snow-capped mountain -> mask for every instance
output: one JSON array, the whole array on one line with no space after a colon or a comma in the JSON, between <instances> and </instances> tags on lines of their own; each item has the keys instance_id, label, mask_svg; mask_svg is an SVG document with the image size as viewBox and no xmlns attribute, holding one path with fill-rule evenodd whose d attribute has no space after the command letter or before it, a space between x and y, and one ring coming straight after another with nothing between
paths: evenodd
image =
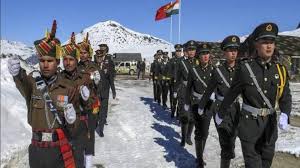
<instances>
[{"instance_id":1,"label":"snow-capped mountain","mask_svg":"<svg viewBox=\"0 0 300 168\"><path fill-rule=\"evenodd\" d=\"M26 45L21 42L11 41L5 40L1 40L1 55L16 55L21 56L24 60L30 57L35 54L35 51L33 47L26 46Z\"/></svg>"},{"instance_id":2,"label":"snow-capped mountain","mask_svg":"<svg viewBox=\"0 0 300 168\"><path fill-rule=\"evenodd\" d=\"M157 49L167 50L168 52L170 46L173 51L173 45L164 40L151 36L151 35L139 33L125 27L119 23L112 21L107 21L103 22L100 22L90 27L86 28L76 35L76 41L78 42L82 41L88 31L89 35L90 42L94 51L99 48L98 45L102 43L106 43L109 47L110 53L123 52L140 52L142 55L142 57L148 57L152 58Z\"/></svg>"}]
</instances>

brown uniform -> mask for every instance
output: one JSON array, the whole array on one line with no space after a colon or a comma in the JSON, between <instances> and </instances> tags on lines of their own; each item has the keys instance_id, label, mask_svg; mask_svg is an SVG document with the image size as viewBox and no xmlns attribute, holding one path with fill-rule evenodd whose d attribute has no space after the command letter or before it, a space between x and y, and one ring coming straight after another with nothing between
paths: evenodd
<instances>
[{"instance_id":1,"label":"brown uniform","mask_svg":"<svg viewBox=\"0 0 300 168\"><path fill-rule=\"evenodd\" d=\"M88 73L84 73L78 72L76 69L76 72L72 74L67 73L66 71L62 71L61 75L64 79L69 81L76 90L75 97L77 103L73 105L76 112L76 120L75 122L70 129L71 130L72 142L74 151L74 155L77 168L85 167L84 166L84 153L85 149L90 137L90 133L88 129L89 128L88 121L88 114L92 112L92 104L93 104L95 100L94 98L95 94L92 81L91 82L90 76ZM81 97L80 92L80 87L83 86L87 86L90 92L90 96L88 100L84 101Z\"/></svg>"},{"instance_id":2,"label":"brown uniform","mask_svg":"<svg viewBox=\"0 0 300 168\"><path fill-rule=\"evenodd\" d=\"M97 123L97 114L89 113L88 116L88 127L90 134L90 138L88 142L85 150L85 154L87 155L92 154L90 155L94 155L95 141L95 131ZM83 62L79 62L78 64L78 68L79 72L84 73L90 74L96 71L100 71L99 70L96 64L90 61L86 66ZM91 87L93 87L97 94L99 88L93 83L92 82Z\"/></svg>"},{"instance_id":3,"label":"brown uniform","mask_svg":"<svg viewBox=\"0 0 300 168\"><path fill-rule=\"evenodd\" d=\"M19 74L14 79L16 86L24 98L25 98L28 110L28 122L31 126L33 135L32 138L32 142L29 148L29 161L30 167L57 168L64 167L64 161L60 150L60 146L63 146L59 142L59 134L57 131L60 127L57 121L54 120L54 116L47 106L43 97L43 93L37 89L35 79L33 74L38 72L35 72L27 75L24 69L21 69ZM69 86L71 86L68 81L62 78L58 75L54 77L51 84L47 84L48 92L54 105L58 112L61 117L59 118L64 118L64 106L69 103L76 103L74 99L74 89ZM45 139L46 135L48 135L47 141ZM68 125L66 121L64 125Z\"/></svg>"}]
</instances>

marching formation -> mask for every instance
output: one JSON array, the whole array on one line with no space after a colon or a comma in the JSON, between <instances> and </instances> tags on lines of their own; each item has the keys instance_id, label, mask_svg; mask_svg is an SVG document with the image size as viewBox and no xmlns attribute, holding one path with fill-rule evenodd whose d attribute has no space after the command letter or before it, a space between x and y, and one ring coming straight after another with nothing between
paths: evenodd
<instances>
[{"instance_id":1,"label":"marching formation","mask_svg":"<svg viewBox=\"0 0 300 168\"><path fill-rule=\"evenodd\" d=\"M193 145L191 138L194 127L196 156L197 168L204 168L206 165L203 155L207 138L209 134L209 128L212 117L213 118L219 137L219 141L221 149L221 155L220 168L229 168L231 159L235 158L235 146L236 136L240 139L246 168L270 168L274 157L275 145L278 136L277 123L280 129L287 130L292 100L289 85L289 81L286 67L277 60L279 56L276 47L275 41L278 34L278 28L276 24L272 23L265 23L258 26L251 34L255 48L254 54L250 57L241 59L237 58L240 45L240 40L238 36L232 35L225 38L221 43L221 47L225 61L219 61L218 65L214 65L211 60L211 46L207 43L201 43L191 40L182 45L177 43L174 47L175 49L175 55L169 60L168 54L159 49L154 56L154 60L151 66L150 74L153 81L153 87L154 101L161 105L166 109L167 105L168 91L171 111L170 116L179 120L181 127L181 146L189 145Z\"/></svg>"},{"instance_id":2,"label":"marching formation","mask_svg":"<svg viewBox=\"0 0 300 168\"><path fill-rule=\"evenodd\" d=\"M92 60L93 52L87 34L83 41L77 44L75 41L75 33L72 34L68 44L61 46L59 39L55 37L56 31L56 21L54 21L50 33L46 32L46 37L40 40L34 42L39 60L40 70L34 71L27 75L25 70L20 65L20 61L18 57L13 57L8 60L8 69L14 80L17 88L25 99L28 110L28 123L32 128L32 140L28 150L29 154L29 165L33 168L92 168L92 156L95 155L95 131L100 137L104 137L104 125L107 125L107 116L109 93L110 88L113 94L113 99L117 98L114 83L115 72L114 65L108 52L109 48L106 44L100 44ZM63 62L64 71L59 68L60 60L64 61Z\"/></svg>"},{"instance_id":3,"label":"marching formation","mask_svg":"<svg viewBox=\"0 0 300 168\"><path fill-rule=\"evenodd\" d=\"M168 53L158 49L151 64L150 75L153 81L153 87L154 101L167 109L168 98L171 111L170 116L179 120L181 128L181 146L193 145L192 136L194 128L197 168L207 167L203 155L209 132L209 128L212 117L217 129L221 151L220 168L229 168L231 159L235 157L235 143L237 136L240 140L246 168L270 168L273 160L278 131L277 122L280 129L287 130L291 109L291 95L289 87L289 79L285 66L278 62L275 42L278 32L278 26L273 23L265 23L258 26L251 35L255 49L254 55L245 59L237 58L240 45L240 40L238 36L232 35L225 38L221 44L225 60L217 65L212 64L211 46L207 43L201 43L191 40L183 44L175 44L175 56L169 60ZM46 37L34 42L39 60L40 70L36 70L28 74L20 65L19 57L13 57L8 60L8 69L13 78L17 88L25 99L28 111L28 122L32 129L32 140L28 150L30 168L92 168L92 157L95 153L95 131L100 137L104 137L104 128L107 123L109 93L111 89L113 100L117 97L114 83L115 69L107 44L100 44L94 55L87 34L82 42L76 43L75 36L73 32L68 43L62 46L59 39L55 37L56 31L56 21L54 21L50 33L46 32ZM145 71L145 62L140 67L143 79ZM62 59L63 70L58 67Z\"/></svg>"}]
</instances>

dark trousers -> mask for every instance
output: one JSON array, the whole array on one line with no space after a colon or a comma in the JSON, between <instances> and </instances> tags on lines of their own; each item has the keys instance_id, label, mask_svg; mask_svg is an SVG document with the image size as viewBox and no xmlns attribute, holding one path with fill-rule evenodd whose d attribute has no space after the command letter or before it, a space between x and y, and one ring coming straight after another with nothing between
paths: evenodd
<instances>
[{"instance_id":1,"label":"dark trousers","mask_svg":"<svg viewBox=\"0 0 300 168\"><path fill-rule=\"evenodd\" d=\"M104 129L104 125L105 125L107 121L106 122L108 110L108 103L109 99L107 98L101 98L101 105L99 115L98 126L97 130L98 130L103 133Z\"/></svg>"},{"instance_id":2,"label":"dark trousers","mask_svg":"<svg viewBox=\"0 0 300 168\"><path fill-rule=\"evenodd\" d=\"M161 89L162 91L161 85L161 81L159 80L154 80L154 84L153 82L154 86L154 100L155 100L159 103L161 103L161 94L162 96Z\"/></svg>"},{"instance_id":3,"label":"dark trousers","mask_svg":"<svg viewBox=\"0 0 300 168\"><path fill-rule=\"evenodd\" d=\"M167 105L166 104L168 97L168 93L170 93L169 95L170 105L172 101L171 94L171 88L170 81L168 80L163 80L162 83L162 99L163 105ZM171 105L170 106L171 108Z\"/></svg>"},{"instance_id":4,"label":"dark trousers","mask_svg":"<svg viewBox=\"0 0 300 168\"><path fill-rule=\"evenodd\" d=\"M84 168L84 156L88 141L89 141L88 136L89 132L87 123L85 121L81 120L77 123L74 124L76 125L75 130L72 135L72 146L74 158L76 166L76 168ZM81 116L76 116L79 117ZM93 149L93 146L92 147Z\"/></svg>"},{"instance_id":5,"label":"dark trousers","mask_svg":"<svg viewBox=\"0 0 300 168\"><path fill-rule=\"evenodd\" d=\"M60 148L58 147L43 148L32 145L29 145L28 151L29 155L29 162L30 168L64 168L64 162L62 158L62 155L60 151Z\"/></svg>"},{"instance_id":6,"label":"dark trousers","mask_svg":"<svg viewBox=\"0 0 300 168\"><path fill-rule=\"evenodd\" d=\"M137 69L137 79L141 78L140 77L141 70L139 69Z\"/></svg>"},{"instance_id":7,"label":"dark trousers","mask_svg":"<svg viewBox=\"0 0 300 168\"><path fill-rule=\"evenodd\" d=\"M88 117L88 130L89 130L88 134L89 134L86 145L85 150L85 154L88 155L95 155L95 131L97 123L97 119L98 119L97 115L93 114L89 114Z\"/></svg>"},{"instance_id":8,"label":"dark trousers","mask_svg":"<svg viewBox=\"0 0 300 168\"><path fill-rule=\"evenodd\" d=\"M212 117L212 113L209 108L204 108L204 113L201 115L198 114L198 105L193 105L192 107L194 116L195 124L195 141L197 141L206 140L208 136L210 123Z\"/></svg>"},{"instance_id":9,"label":"dark trousers","mask_svg":"<svg viewBox=\"0 0 300 168\"><path fill-rule=\"evenodd\" d=\"M273 159L275 150L275 143L278 137L277 123L275 114L264 117L257 116L257 118L252 116L246 112L242 111L240 119L240 123L238 129L238 135L241 141L242 150L246 168L270 168L272 164Z\"/></svg>"},{"instance_id":10,"label":"dark trousers","mask_svg":"<svg viewBox=\"0 0 300 168\"><path fill-rule=\"evenodd\" d=\"M234 126L230 129L232 133L233 134L228 134L228 132L218 126L215 121L215 116L218 111L218 107L219 107L221 103L220 101L216 100L215 104L214 102L214 107L215 107L213 111L214 111L213 115L214 121L219 137L219 141L221 149L221 158L227 160L233 159L235 156L235 142L237 135L237 130L239 114L239 104L237 103L232 104L228 110L227 108L227 112L231 114L227 115L229 116L231 125Z\"/></svg>"}]
</instances>

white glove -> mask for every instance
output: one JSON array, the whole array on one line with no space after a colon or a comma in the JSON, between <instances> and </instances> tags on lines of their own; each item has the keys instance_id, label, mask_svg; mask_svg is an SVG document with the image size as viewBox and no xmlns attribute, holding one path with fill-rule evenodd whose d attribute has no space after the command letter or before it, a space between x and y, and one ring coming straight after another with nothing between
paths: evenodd
<instances>
[{"instance_id":1,"label":"white glove","mask_svg":"<svg viewBox=\"0 0 300 168\"><path fill-rule=\"evenodd\" d=\"M67 104L65 108L64 109L64 115L66 120L68 124L73 124L75 122L76 118L76 112L73 106L73 104Z\"/></svg>"},{"instance_id":2,"label":"white glove","mask_svg":"<svg viewBox=\"0 0 300 168\"><path fill-rule=\"evenodd\" d=\"M97 71L97 70L92 73L92 78L94 81L96 85L98 85L101 79L101 77L99 71Z\"/></svg>"},{"instance_id":3,"label":"white glove","mask_svg":"<svg viewBox=\"0 0 300 168\"><path fill-rule=\"evenodd\" d=\"M16 57L13 57L9 58L8 63L8 69L11 75L14 76L14 77L18 75L21 67L20 66L20 62L19 58L15 56Z\"/></svg>"},{"instance_id":4,"label":"white glove","mask_svg":"<svg viewBox=\"0 0 300 168\"><path fill-rule=\"evenodd\" d=\"M184 107L184 111L187 112L189 111L189 105L185 104Z\"/></svg>"},{"instance_id":5,"label":"white glove","mask_svg":"<svg viewBox=\"0 0 300 168\"><path fill-rule=\"evenodd\" d=\"M174 92L173 95L174 98L177 98L177 92Z\"/></svg>"},{"instance_id":6,"label":"white glove","mask_svg":"<svg viewBox=\"0 0 300 168\"><path fill-rule=\"evenodd\" d=\"M281 113L279 119L279 128L286 131L288 130L288 118L287 114L283 113Z\"/></svg>"},{"instance_id":7,"label":"white glove","mask_svg":"<svg viewBox=\"0 0 300 168\"><path fill-rule=\"evenodd\" d=\"M87 101L90 95L90 93L89 89L85 86L80 86L80 92L81 96L84 101Z\"/></svg>"},{"instance_id":8,"label":"white glove","mask_svg":"<svg viewBox=\"0 0 300 168\"><path fill-rule=\"evenodd\" d=\"M198 108L198 113L200 116L204 114L203 113L204 110L200 108Z\"/></svg>"},{"instance_id":9,"label":"white glove","mask_svg":"<svg viewBox=\"0 0 300 168\"><path fill-rule=\"evenodd\" d=\"M216 113L215 117L215 121L218 126L222 123L223 119L219 117L218 113Z\"/></svg>"},{"instance_id":10,"label":"white glove","mask_svg":"<svg viewBox=\"0 0 300 168\"><path fill-rule=\"evenodd\" d=\"M216 100L215 95L215 93L213 92L210 97L210 100L215 101Z\"/></svg>"}]
</instances>

